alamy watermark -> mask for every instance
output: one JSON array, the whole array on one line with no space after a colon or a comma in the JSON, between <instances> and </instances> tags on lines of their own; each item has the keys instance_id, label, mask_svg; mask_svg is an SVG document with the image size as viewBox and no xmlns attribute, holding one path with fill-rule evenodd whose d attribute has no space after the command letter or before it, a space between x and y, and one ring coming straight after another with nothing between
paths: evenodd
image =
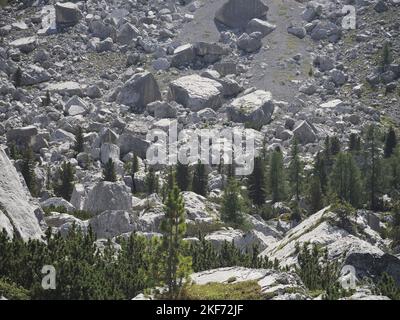
<instances>
[{"instance_id":1,"label":"alamy watermark","mask_svg":"<svg viewBox=\"0 0 400 320\"><path fill-rule=\"evenodd\" d=\"M233 164L235 168L235 175L248 175L252 173L254 168L255 148L255 137L252 130L235 128L215 129L183 129L178 134L177 122L173 121L168 127L168 131L158 128L149 131L146 138L151 143L146 153L147 162L151 165L161 164L170 165L175 165L179 162L183 164L194 164L199 161L204 164L215 165L226 164Z\"/></svg>"}]
</instances>

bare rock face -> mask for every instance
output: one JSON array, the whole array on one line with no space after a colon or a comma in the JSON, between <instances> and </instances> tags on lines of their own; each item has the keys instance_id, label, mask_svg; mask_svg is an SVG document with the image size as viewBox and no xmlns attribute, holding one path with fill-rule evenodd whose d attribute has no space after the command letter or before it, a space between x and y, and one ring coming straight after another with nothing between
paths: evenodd
<instances>
[{"instance_id":1,"label":"bare rock face","mask_svg":"<svg viewBox=\"0 0 400 320\"><path fill-rule=\"evenodd\" d=\"M26 192L21 183L17 172L15 168L8 158L3 149L0 149L0 231L4 228L9 235L10 236L19 235L23 240L36 239L41 239L43 233L40 227L39 221L35 213L35 211L40 209L30 201Z\"/></svg>"},{"instance_id":2,"label":"bare rock face","mask_svg":"<svg viewBox=\"0 0 400 320\"><path fill-rule=\"evenodd\" d=\"M120 235L124 233L131 232L137 229L137 223L133 214L127 211L121 210L112 210L110 211L106 211L99 215L91 219L89 223L98 238L111 238Z\"/></svg>"},{"instance_id":3,"label":"bare rock face","mask_svg":"<svg viewBox=\"0 0 400 320\"><path fill-rule=\"evenodd\" d=\"M79 10L78 6L74 3L68 2L64 2L66 3L56 3L55 7L56 15L56 21L57 25L73 25L79 22L79 21L82 17L81 11Z\"/></svg>"},{"instance_id":4,"label":"bare rock face","mask_svg":"<svg viewBox=\"0 0 400 320\"><path fill-rule=\"evenodd\" d=\"M156 101L161 100L161 95L158 84L153 75L149 72L144 72L133 75L124 85L121 89L117 97L117 103L123 104L131 107L133 112L139 113L143 112L147 104Z\"/></svg>"},{"instance_id":5,"label":"bare rock face","mask_svg":"<svg viewBox=\"0 0 400 320\"><path fill-rule=\"evenodd\" d=\"M229 0L218 10L215 16L215 20L229 27L234 28L244 28L248 23L251 19L258 18L265 19L268 11L268 6L261 0Z\"/></svg>"},{"instance_id":6,"label":"bare rock face","mask_svg":"<svg viewBox=\"0 0 400 320\"><path fill-rule=\"evenodd\" d=\"M180 78L170 83L169 100L173 100L194 111L198 111L207 108L211 108L215 109L221 106L222 102L222 94L223 88L221 84L217 81L196 75L188 75Z\"/></svg>"},{"instance_id":7,"label":"bare rock face","mask_svg":"<svg viewBox=\"0 0 400 320\"><path fill-rule=\"evenodd\" d=\"M94 214L98 214L104 211L109 210L131 210L132 206L132 199L131 192L128 187L124 184L120 182L100 182L93 187L93 189L88 192L87 198L84 203L83 209L90 212Z\"/></svg>"}]
</instances>

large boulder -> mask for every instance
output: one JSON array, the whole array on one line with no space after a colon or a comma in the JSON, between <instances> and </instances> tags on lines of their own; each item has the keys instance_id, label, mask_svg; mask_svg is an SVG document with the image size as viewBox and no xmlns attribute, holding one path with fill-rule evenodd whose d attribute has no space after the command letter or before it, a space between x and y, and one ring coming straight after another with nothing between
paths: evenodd
<instances>
[{"instance_id":1,"label":"large boulder","mask_svg":"<svg viewBox=\"0 0 400 320\"><path fill-rule=\"evenodd\" d=\"M132 41L133 39L138 37L140 34L140 32L136 27L129 23L126 23L122 25L118 31L117 36L117 42L120 44L125 45L129 45Z\"/></svg>"},{"instance_id":2,"label":"large boulder","mask_svg":"<svg viewBox=\"0 0 400 320\"><path fill-rule=\"evenodd\" d=\"M16 128L15 128L8 131L6 135L8 143L12 143L18 146L23 147L32 146L38 133L38 131L37 127L36 127L32 125L24 127Z\"/></svg>"},{"instance_id":3,"label":"large boulder","mask_svg":"<svg viewBox=\"0 0 400 320\"><path fill-rule=\"evenodd\" d=\"M276 29L276 25L270 23L266 21L259 19L255 18L251 20L250 20L248 24L247 23L246 31L249 35L250 34L254 32L259 32L264 36L268 35Z\"/></svg>"},{"instance_id":4,"label":"large boulder","mask_svg":"<svg viewBox=\"0 0 400 320\"><path fill-rule=\"evenodd\" d=\"M82 17L82 14L80 10L77 5L77 4L71 2L67 2L61 3L59 2L55 4L56 22L57 25L73 25L79 22Z\"/></svg>"},{"instance_id":5,"label":"large boulder","mask_svg":"<svg viewBox=\"0 0 400 320\"><path fill-rule=\"evenodd\" d=\"M30 36L32 37L28 37L20 38L15 40L8 44L12 47L18 49L22 52L27 54L34 50L37 46L38 42L36 37L34 36Z\"/></svg>"},{"instance_id":6,"label":"large boulder","mask_svg":"<svg viewBox=\"0 0 400 320\"><path fill-rule=\"evenodd\" d=\"M350 217L351 224L354 226L351 230L343 227L338 216L327 207L312 215L298 225L287 232L284 238L269 245L260 255L267 256L271 260L277 259L281 267L295 265L297 264L298 252L296 249L297 244L312 243L316 244L321 248L326 248L328 255L328 259L334 261L339 261L344 265L350 265L355 268L357 280L365 277L377 279L385 272L392 276L397 283L400 284L400 261L397 257L386 252L385 242L381 239L379 234L361 222L360 217ZM355 230L363 230L361 235Z\"/></svg>"},{"instance_id":7,"label":"large boulder","mask_svg":"<svg viewBox=\"0 0 400 320\"><path fill-rule=\"evenodd\" d=\"M41 239L43 233L40 224L39 217L42 215L40 209L30 201L26 190L21 183L20 178L15 168L7 156L3 149L0 148L0 231L4 228L10 237L16 235L20 237L24 240L33 239Z\"/></svg>"},{"instance_id":8,"label":"large boulder","mask_svg":"<svg viewBox=\"0 0 400 320\"><path fill-rule=\"evenodd\" d=\"M227 109L228 119L234 122L245 123L256 127L260 127L270 122L272 115L274 111L274 104L271 93L266 91L260 90L256 90L256 91L235 99L230 105Z\"/></svg>"},{"instance_id":9,"label":"large boulder","mask_svg":"<svg viewBox=\"0 0 400 320\"><path fill-rule=\"evenodd\" d=\"M131 107L133 112L139 113L143 112L147 104L157 100L161 100L161 95L158 84L156 80L153 75L149 72L142 72L134 75L126 82L120 90L117 97L117 103L123 104Z\"/></svg>"},{"instance_id":10,"label":"large boulder","mask_svg":"<svg viewBox=\"0 0 400 320\"><path fill-rule=\"evenodd\" d=\"M254 18L261 18L265 19L268 11L268 6L261 0L229 0L216 12L215 19L216 21L225 25L232 28L245 28L248 22Z\"/></svg>"},{"instance_id":11,"label":"large boulder","mask_svg":"<svg viewBox=\"0 0 400 320\"><path fill-rule=\"evenodd\" d=\"M303 121L297 125L293 131L294 135L297 139L299 143L304 144L315 142L317 138L316 131L315 127L306 120Z\"/></svg>"},{"instance_id":12,"label":"large boulder","mask_svg":"<svg viewBox=\"0 0 400 320\"><path fill-rule=\"evenodd\" d=\"M94 232L98 238L112 238L121 234L134 231L137 229L137 224L136 219L133 214L127 211L123 210L110 210L102 213L93 218L88 222Z\"/></svg>"},{"instance_id":13,"label":"large boulder","mask_svg":"<svg viewBox=\"0 0 400 320\"><path fill-rule=\"evenodd\" d=\"M109 143L104 143L101 145L100 152L100 158L102 163L105 164L111 159L114 163L120 160L120 149L117 145Z\"/></svg>"},{"instance_id":14,"label":"large boulder","mask_svg":"<svg viewBox=\"0 0 400 320\"><path fill-rule=\"evenodd\" d=\"M198 111L205 108L211 108L215 109L220 107L222 103L222 96L223 86L217 81L197 75L188 75L180 78L170 83L169 99L173 100L194 111Z\"/></svg>"},{"instance_id":15,"label":"large boulder","mask_svg":"<svg viewBox=\"0 0 400 320\"><path fill-rule=\"evenodd\" d=\"M131 210L132 206L132 198L131 191L124 183L120 182L108 182L104 181L96 184L88 193L83 206L83 209L94 214L98 214L107 210Z\"/></svg>"}]
</instances>

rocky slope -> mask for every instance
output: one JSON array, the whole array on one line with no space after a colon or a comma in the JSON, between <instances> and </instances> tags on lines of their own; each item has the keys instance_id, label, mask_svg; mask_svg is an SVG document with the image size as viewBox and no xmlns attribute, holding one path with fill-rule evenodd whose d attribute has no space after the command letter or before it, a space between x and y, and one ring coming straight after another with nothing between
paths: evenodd
<instances>
[{"instance_id":1,"label":"rocky slope","mask_svg":"<svg viewBox=\"0 0 400 320\"><path fill-rule=\"evenodd\" d=\"M383 127L389 124L399 125L400 25L397 18L400 8L397 0L332 1L256 0L214 0L172 1L153 0L111 1L91 0L79 2L33 1L12 1L0 10L0 228L5 228L10 235L39 239L47 227L65 234L74 223L86 231L90 225L99 239L125 237L136 231L149 237L160 236L160 222L164 214L162 200L158 194L144 195L147 169L146 152L151 143L145 136L152 128L164 129L175 123L179 129L224 128L246 128L256 136L256 146L270 150L280 146L287 163L290 143L295 136L300 143L301 156L308 164L316 152L322 150L324 137L335 134L345 143L349 132L359 133L371 122ZM297 226L285 218L290 210L276 203L278 218L267 221L256 215L248 215L250 229L238 230L220 224L220 200L225 178L216 168L209 166L209 198L188 191L183 193L190 241L197 241L197 229L206 230L206 238L218 249L224 241L232 242L244 252L257 243L263 255L278 262L280 267L291 267L297 264L296 243L314 242L327 249L330 259L338 259L341 264L356 266L358 279L376 278L386 271L400 285L400 261L390 250L389 240L383 240L379 232L379 219L370 212L358 212L353 222L358 232L348 232L335 223L336 216L327 208L310 216ZM308 299L312 298L293 271L257 270L230 268L196 274L191 277L200 283L224 282L231 277L245 280L256 279L265 293L279 299ZM19 175L21 159L10 160L12 148L22 152L28 147L33 150L37 162L35 169L39 192L35 199L31 198ZM66 200L56 196L49 186L58 178L58 169L64 161L70 162L76 171L76 182L70 199ZM355 5L357 22L356 30L347 30L342 27L344 4ZM116 166L117 182L102 182L102 169L111 158ZM377 61L386 42L390 42L393 58L390 64L383 69ZM135 154L139 156L139 169L133 182L125 167ZM75 155L76 129L80 126L84 131L84 149ZM372 291L359 286L352 299L375 297ZM165 182L165 165L155 166L161 185ZM80 219L75 213L82 210L90 216ZM131 189L134 183L140 195L132 196ZM39 205L48 213L44 217Z\"/></svg>"}]
</instances>

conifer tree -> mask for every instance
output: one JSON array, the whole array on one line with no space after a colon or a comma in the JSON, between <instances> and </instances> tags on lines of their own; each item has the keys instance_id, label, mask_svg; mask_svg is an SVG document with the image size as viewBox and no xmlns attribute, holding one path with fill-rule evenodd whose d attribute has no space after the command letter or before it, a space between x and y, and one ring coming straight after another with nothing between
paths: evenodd
<instances>
[{"instance_id":1,"label":"conifer tree","mask_svg":"<svg viewBox=\"0 0 400 320\"><path fill-rule=\"evenodd\" d=\"M169 298L175 299L179 297L179 292L184 280L189 274L191 267L191 258L183 255L184 249L183 237L184 237L186 230L184 200L176 183L174 177L172 183L172 188L169 192L165 205L165 216L161 224L161 230L163 234L162 242L165 254L165 281L168 288L168 292Z\"/></svg>"},{"instance_id":2,"label":"conifer tree","mask_svg":"<svg viewBox=\"0 0 400 320\"><path fill-rule=\"evenodd\" d=\"M254 167L253 172L249 175L248 180L248 191L249 197L256 206L260 206L265 204L266 198L266 180L265 167L265 163L260 157L256 157L254 161Z\"/></svg>"},{"instance_id":3,"label":"conifer tree","mask_svg":"<svg viewBox=\"0 0 400 320\"><path fill-rule=\"evenodd\" d=\"M333 136L330 140L330 155L333 156L337 155L340 151L341 150L341 146L339 138L337 136Z\"/></svg>"},{"instance_id":4,"label":"conifer tree","mask_svg":"<svg viewBox=\"0 0 400 320\"><path fill-rule=\"evenodd\" d=\"M332 171L330 178L330 187L331 191L339 197L342 201L346 201L350 203L353 207L358 207L360 203L361 197L360 191L362 187L361 180L361 174L359 169L350 153L346 153L340 152L337 156Z\"/></svg>"},{"instance_id":5,"label":"conifer tree","mask_svg":"<svg viewBox=\"0 0 400 320\"><path fill-rule=\"evenodd\" d=\"M384 156L385 158L389 158L393 153L395 149L397 144L397 140L395 131L394 130L391 126L386 136L384 150Z\"/></svg>"},{"instance_id":6,"label":"conifer tree","mask_svg":"<svg viewBox=\"0 0 400 320\"><path fill-rule=\"evenodd\" d=\"M299 149L297 139L295 138L293 142L292 149L291 160L289 166L289 180L291 184L292 193L295 197L297 202L300 200L300 195L302 190L303 178L303 168L304 166L299 156Z\"/></svg>"},{"instance_id":7,"label":"conifer tree","mask_svg":"<svg viewBox=\"0 0 400 320\"><path fill-rule=\"evenodd\" d=\"M235 178L230 178L226 187L223 194L222 201L221 214L221 218L224 222L233 224L235 226L242 226L245 220L245 202L238 183Z\"/></svg>"},{"instance_id":8,"label":"conifer tree","mask_svg":"<svg viewBox=\"0 0 400 320\"><path fill-rule=\"evenodd\" d=\"M278 149L272 153L271 158L269 172L269 179L270 189L272 197L272 203L283 201L285 198L285 180L283 160L283 156L281 151Z\"/></svg>"},{"instance_id":9,"label":"conifer tree","mask_svg":"<svg viewBox=\"0 0 400 320\"><path fill-rule=\"evenodd\" d=\"M379 195L381 191L382 185L382 172L381 157L379 149L379 144L377 136L376 128L372 125L367 129L366 140L366 174L367 176L365 181L366 183L365 189L368 195L369 202L369 206L371 210L377 210L379 206L378 205L378 201Z\"/></svg>"},{"instance_id":10,"label":"conifer tree","mask_svg":"<svg viewBox=\"0 0 400 320\"><path fill-rule=\"evenodd\" d=\"M21 87L22 83L22 71L20 67L18 67L15 72L13 76L14 80L14 83L15 87Z\"/></svg>"},{"instance_id":11,"label":"conifer tree","mask_svg":"<svg viewBox=\"0 0 400 320\"><path fill-rule=\"evenodd\" d=\"M115 165L112 159L110 157L107 162L104 166L103 173L103 181L116 182L117 180L116 172L115 169Z\"/></svg>"},{"instance_id":12,"label":"conifer tree","mask_svg":"<svg viewBox=\"0 0 400 320\"><path fill-rule=\"evenodd\" d=\"M151 167L150 167L146 176L145 182L146 188L147 193L150 194L154 193L158 193L159 189L159 182L158 177L155 172L155 170Z\"/></svg>"},{"instance_id":13,"label":"conifer tree","mask_svg":"<svg viewBox=\"0 0 400 320\"><path fill-rule=\"evenodd\" d=\"M390 43L386 41L382 49L381 60L381 66L386 70L388 66L392 63L392 56L391 52Z\"/></svg>"},{"instance_id":14,"label":"conifer tree","mask_svg":"<svg viewBox=\"0 0 400 320\"><path fill-rule=\"evenodd\" d=\"M74 186L74 179L75 171L71 163L67 162L64 161L58 171L59 180L54 186L54 190L57 196L63 197L65 200L70 201Z\"/></svg>"},{"instance_id":15,"label":"conifer tree","mask_svg":"<svg viewBox=\"0 0 400 320\"><path fill-rule=\"evenodd\" d=\"M191 178L190 170L189 165L181 163L179 160L178 163L176 167L176 181L178 186L181 191L188 191L190 186Z\"/></svg>"},{"instance_id":16,"label":"conifer tree","mask_svg":"<svg viewBox=\"0 0 400 320\"><path fill-rule=\"evenodd\" d=\"M313 175L319 178L322 193L325 195L327 192L328 178L328 171L326 158L324 157L322 153L317 153L317 155L314 162Z\"/></svg>"},{"instance_id":17,"label":"conifer tree","mask_svg":"<svg viewBox=\"0 0 400 320\"><path fill-rule=\"evenodd\" d=\"M47 89L46 94L42 102L42 104L45 108L45 106L49 106L51 103L51 98L50 93Z\"/></svg>"},{"instance_id":18,"label":"conifer tree","mask_svg":"<svg viewBox=\"0 0 400 320\"><path fill-rule=\"evenodd\" d=\"M37 184L36 177L34 169L35 169L35 161L33 152L31 148L27 148L27 149L24 154L23 157L21 168L21 173L23 176L27 186L32 196L36 196L37 194Z\"/></svg>"},{"instance_id":19,"label":"conifer tree","mask_svg":"<svg viewBox=\"0 0 400 320\"><path fill-rule=\"evenodd\" d=\"M136 154L134 154L132 160L129 165L129 171L132 181L132 192L134 195L137 191L135 180L135 175L139 170L139 162L138 158Z\"/></svg>"},{"instance_id":20,"label":"conifer tree","mask_svg":"<svg viewBox=\"0 0 400 320\"><path fill-rule=\"evenodd\" d=\"M192 186L193 192L194 192L200 195L205 196L207 195L208 185L208 174L207 176L205 165L199 160L194 169Z\"/></svg>"},{"instance_id":21,"label":"conifer tree","mask_svg":"<svg viewBox=\"0 0 400 320\"><path fill-rule=\"evenodd\" d=\"M323 195L321 187L320 179L316 176L312 175L309 187L309 199L311 212L312 214L316 212L317 212L323 208Z\"/></svg>"},{"instance_id":22,"label":"conifer tree","mask_svg":"<svg viewBox=\"0 0 400 320\"><path fill-rule=\"evenodd\" d=\"M387 159L389 163L387 169L388 167L388 172L389 173L385 174L389 179L390 194L391 193L395 192L399 193L400 191L400 146L397 146L394 151L393 155L388 159Z\"/></svg>"},{"instance_id":23,"label":"conifer tree","mask_svg":"<svg viewBox=\"0 0 400 320\"><path fill-rule=\"evenodd\" d=\"M350 135L348 147L349 151L354 152L360 151L361 147L361 141L359 136L355 133L351 133Z\"/></svg>"},{"instance_id":24,"label":"conifer tree","mask_svg":"<svg viewBox=\"0 0 400 320\"><path fill-rule=\"evenodd\" d=\"M400 202L398 202L393 206L392 215L392 220L390 226L390 231L389 233L392 240L392 247L396 247L400 245Z\"/></svg>"},{"instance_id":25,"label":"conifer tree","mask_svg":"<svg viewBox=\"0 0 400 320\"><path fill-rule=\"evenodd\" d=\"M78 126L76 130L75 136L75 140L74 149L76 155L84 151L84 143L83 130L81 126Z\"/></svg>"}]
</instances>

